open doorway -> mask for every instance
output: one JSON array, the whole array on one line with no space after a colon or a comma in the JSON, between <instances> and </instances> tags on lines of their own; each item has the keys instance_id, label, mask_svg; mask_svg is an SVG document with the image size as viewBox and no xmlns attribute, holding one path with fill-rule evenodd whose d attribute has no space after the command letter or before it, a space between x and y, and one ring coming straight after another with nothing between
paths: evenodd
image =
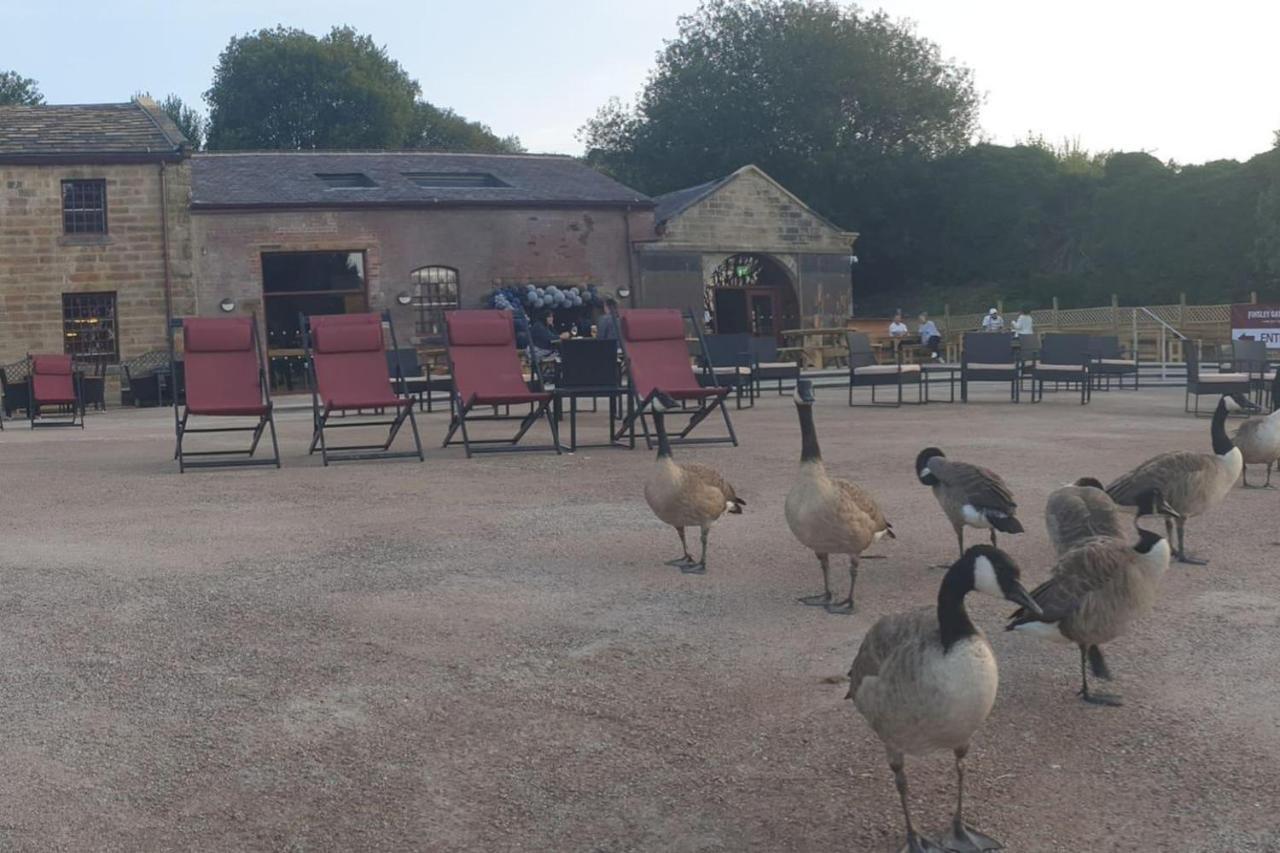
<instances>
[{"instance_id":1,"label":"open doorway","mask_svg":"<svg viewBox=\"0 0 1280 853\"><path fill-rule=\"evenodd\" d=\"M262 254L264 312L266 325L268 357L271 363L273 384L292 389L296 383L306 388L305 363L300 316L365 312L368 306L365 273L365 260L363 251L309 251L305 252L268 252Z\"/></svg>"},{"instance_id":2,"label":"open doorway","mask_svg":"<svg viewBox=\"0 0 1280 853\"><path fill-rule=\"evenodd\" d=\"M707 288L707 308L712 312L712 325L715 332L721 334L746 333L759 337L771 337L781 340L781 331L798 327L800 322L798 300L788 272L781 264L766 255L754 254L737 254L729 257L714 270Z\"/></svg>"}]
</instances>

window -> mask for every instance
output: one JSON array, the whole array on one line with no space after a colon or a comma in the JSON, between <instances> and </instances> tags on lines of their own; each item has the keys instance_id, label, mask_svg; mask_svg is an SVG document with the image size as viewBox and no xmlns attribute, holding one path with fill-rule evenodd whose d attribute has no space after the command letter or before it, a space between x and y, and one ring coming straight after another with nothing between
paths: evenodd
<instances>
[{"instance_id":1,"label":"window","mask_svg":"<svg viewBox=\"0 0 1280 853\"><path fill-rule=\"evenodd\" d=\"M364 254L360 251L312 251L308 252L270 252L262 254L263 290L268 349L300 349L302 345L299 314L316 315L358 313L367 310Z\"/></svg>"},{"instance_id":2,"label":"window","mask_svg":"<svg viewBox=\"0 0 1280 853\"><path fill-rule=\"evenodd\" d=\"M456 269L443 266L428 266L411 271L411 281L414 286L413 303L417 310L415 331L421 340L444 339L444 313L459 306L458 273Z\"/></svg>"},{"instance_id":3,"label":"window","mask_svg":"<svg viewBox=\"0 0 1280 853\"><path fill-rule=\"evenodd\" d=\"M63 293L62 298L64 338L64 352L79 360L117 361L119 356L117 335L116 292L100 292L96 293Z\"/></svg>"},{"instance_id":4,"label":"window","mask_svg":"<svg viewBox=\"0 0 1280 853\"><path fill-rule=\"evenodd\" d=\"M103 234L107 233L105 180L63 180L62 185L62 203L65 234Z\"/></svg>"},{"instance_id":5,"label":"window","mask_svg":"<svg viewBox=\"0 0 1280 853\"><path fill-rule=\"evenodd\" d=\"M428 188L474 188L479 187L502 188L510 186L490 173L441 172L411 172L403 174L407 179L419 187Z\"/></svg>"},{"instance_id":6,"label":"window","mask_svg":"<svg viewBox=\"0 0 1280 853\"><path fill-rule=\"evenodd\" d=\"M320 178L330 189L356 189L377 187L377 185L373 180L363 173L317 173L316 177Z\"/></svg>"}]
</instances>

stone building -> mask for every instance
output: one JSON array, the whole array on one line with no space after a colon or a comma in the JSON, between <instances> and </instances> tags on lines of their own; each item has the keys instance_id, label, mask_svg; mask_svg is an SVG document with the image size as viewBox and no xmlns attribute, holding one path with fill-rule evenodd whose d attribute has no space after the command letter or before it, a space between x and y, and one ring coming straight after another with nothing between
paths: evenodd
<instances>
[{"instance_id":1,"label":"stone building","mask_svg":"<svg viewBox=\"0 0 1280 853\"><path fill-rule=\"evenodd\" d=\"M165 345L165 318L170 305L180 313L191 308L191 251L188 203L190 176L187 142L175 125L147 98L123 104L0 107L0 364L22 359L30 352L69 352L86 361L110 362Z\"/></svg>"},{"instance_id":2,"label":"stone building","mask_svg":"<svg viewBox=\"0 0 1280 853\"><path fill-rule=\"evenodd\" d=\"M721 333L746 332L759 336L776 335L782 330L816 325L815 319L848 317L851 294L851 267L857 233L844 231L820 216L755 165L747 165L721 179L657 197L655 213L658 240L636 244L639 285L634 298L639 305L704 308L712 313L714 329Z\"/></svg>"},{"instance_id":3,"label":"stone building","mask_svg":"<svg viewBox=\"0 0 1280 853\"><path fill-rule=\"evenodd\" d=\"M191 218L196 256L196 309L203 314L217 313L222 307L263 317L268 348L282 355L297 355L300 314L391 309L402 342L428 343L439 338L445 309L474 306L499 283L596 284L608 291L635 289L631 244L654 239L653 201L572 159L560 156L447 154L419 152L335 153L203 153L192 158L193 186Z\"/></svg>"}]
</instances>

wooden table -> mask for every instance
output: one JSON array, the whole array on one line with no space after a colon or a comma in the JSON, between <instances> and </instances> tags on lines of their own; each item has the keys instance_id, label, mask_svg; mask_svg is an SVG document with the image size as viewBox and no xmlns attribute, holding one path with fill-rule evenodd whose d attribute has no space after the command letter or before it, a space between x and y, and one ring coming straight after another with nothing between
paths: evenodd
<instances>
[{"instance_id":1,"label":"wooden table","mask_svg":"<svg viewBox=\"0 0 1280 853\"><path fill-rule=\"evenodd\" d=\"M844 328L810 328L787 330L780 332L790 345L779 349L780 356L799 355L801 365L821 369L831 365L836 366L837 362L847 359L848 350L845 338L848 330ZM793 344L798 340L799 345Z\"/></svg>"}]
</instances>

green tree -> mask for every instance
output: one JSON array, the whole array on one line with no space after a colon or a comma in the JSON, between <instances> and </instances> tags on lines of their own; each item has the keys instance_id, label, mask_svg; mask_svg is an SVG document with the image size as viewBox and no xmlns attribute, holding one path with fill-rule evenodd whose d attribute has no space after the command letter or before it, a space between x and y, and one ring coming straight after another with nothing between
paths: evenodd
<instances>
[{"instance_id":1,"label":"green tree","mask_svg":"<svg viewBox=\"0 0 1280 853\"><path fill-rule=\"evenodd\" d=\"M203 147L207 124L205 117L197 110L187 105L178 95L171 93L155 103L170 118L191 144L192 150L199 150ZM152 97L149 92L138 92L135 97Z\"/></svg>"},{"instance_id":2,"label":"green tree","mask_svg":"<svg viewBox=\"0 0 1280 853\"><path fill-rule=\"evenodd\" d=\"M0 71L0 105L22 105L31 106L43 104L44 98L35 80L23 77L15 71Z\"/></svg>"},{"instance_id":3,"label":"green tree","mask_svg":"<svg viewBox=\"0 0 1280 853\"><path fill-rule=\"evenodd\" d=\"M517 136L499 137L487 126L481 123L468 120L450 109L437 107L425 102L418 102L415 106L414 117L406 147L429 150L478 152L483 153L522 153L524 149Z\"/></svg>"},{"instance_id":4,"label":"green tree","mask_svg":"<svg viewBox=\"0 0 1280 853\"><path fill-rule=\"evenodd\" d=\"M374 40L348 27L336 27L321 39L297 29L278 27L231 39L215 67L213 84L204 96L210 108L207 142L209 149L370 149L402 147L409 136L420 87Z\"/></svg>"}]
</instances>

